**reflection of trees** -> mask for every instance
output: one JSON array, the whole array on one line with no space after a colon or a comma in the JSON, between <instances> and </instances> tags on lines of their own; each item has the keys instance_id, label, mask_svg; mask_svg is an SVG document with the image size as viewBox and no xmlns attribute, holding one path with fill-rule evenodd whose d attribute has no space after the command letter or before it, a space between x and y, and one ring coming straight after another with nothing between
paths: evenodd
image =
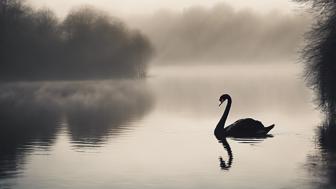
<instances>
[{"instance_id":1,"label":"reflection of trees","mask_svg":"<svg viewBox=\"0 0 336 189\"><path fill-rule=\"evenodd\" d=\"M335 138L336 134L336 125L331 125L327 122L320 126L317 130L317 136L316 140L317 148L316 152L307 156L307 168L309 174L310 172L312 179L312 184L313 188L320 188L327 189L336 187L336 142Z\"/></svg>"},{"instance_id":2,"label":"reflection of trees","mask_svg":"<svg viewBox=\"0 0 336 189\"><path fill-rule=\"evenodd\" d=\"M85 143L96 144L105 141L108 136L115 135L120 133L130 126L128 122L142 117L149 111L152 105L152 98L145 86L141 81L106 81L102 82L65 82L6 84L0 85L0 178L14 175L20 171L25 159L26 154L38 147L47 147L52 145L62 122L66 120L72 141L79 143Z\"/></svg>"},{"instance_id":3,"label":"reflection of trees","mask_svg":"<svg viewBox=\"0 0 336 189\"><path fill-rule=\"evenodd\" d=\"M59 113L56 104L46 104L47 102L34 95L35 87L28 88L19 86L7 86L1 86L0 101L0 178L16 174L18 169L22 164L24 160L24 154L32 150L36 146L50 146L54 141L55 136L58 128Z\"/></svg>"},{"instance_id":4,"label":"reflection of trees","mask_svg":"<svg viewBox=\"0 0 336 189\"><path fill-rule=\"evenodd\" d=\"M329 121L335 122L336 108L336 89L335 85L336 81L336 29L336 2L327 0L296 0L300 2L307 2L311 4L316 13L314 18L317 18L315 24L307 36L308 43L303 51L303 55L306 65L306 77L310 86L318 92L319 98L319 104L323 111L325 111L328 115Z\"/></svg>"},{"instance_id":5,"label":"reflection of trees","mask_svg":"<svg viewBox=\"0 0 336 189\"><path fill-rule=\"evenodd\" d=\"M141 117L148 112L152 105L152 97L141 82L134 83L128 83L126 87L122 85L112 87L104 86L108 88L100 89L93 85L85 87L85 93L73 93L71 99L67 103L65 112L71 137L74 141L92 143L102 142L107 136L111 136L123 131L128 122Z\"/></svg>"}]
</instances>

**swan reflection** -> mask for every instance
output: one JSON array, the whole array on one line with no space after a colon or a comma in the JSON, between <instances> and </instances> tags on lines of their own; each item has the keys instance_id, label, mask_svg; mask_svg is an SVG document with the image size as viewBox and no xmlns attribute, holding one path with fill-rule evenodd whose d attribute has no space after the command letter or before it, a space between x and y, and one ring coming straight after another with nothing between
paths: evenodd
<instances>
[{"instance_id":1,"label":"swan reflection","mask_svg":"<svg viewBox=\"0 0 336 189\"><path fill-rule=\"evenodd\" d=\"M227 171L232 167L233 161L234 159L232 149L228 141L227 142L227 138L223 138L222 140L219 140L219 143L221 143L224 149L227 153L227 161L224 160L223 156L219 156L219 165L222 170ZM261 137L245 138L236 138L230 137L230 139L239 143L246 144L254 144L263 142L266 138L269 138L274 136L269 134Z\"/></svg>"},{"instance_id":2,"label":"swan reflection","mask_svg":"<svg viewBox=\"0 0 336 189\"><path fill-rule=\"evenodd\" d=\"M223 170L229 170L231 168L233 161L233 156L231 148L226 138L223 139L218 142L222 143L222 144L224 148L227 152L228 157L228 161L226 163L222 157L221 155L219 158L220 164L220 168Z\"/></svg>"}]
</instances>

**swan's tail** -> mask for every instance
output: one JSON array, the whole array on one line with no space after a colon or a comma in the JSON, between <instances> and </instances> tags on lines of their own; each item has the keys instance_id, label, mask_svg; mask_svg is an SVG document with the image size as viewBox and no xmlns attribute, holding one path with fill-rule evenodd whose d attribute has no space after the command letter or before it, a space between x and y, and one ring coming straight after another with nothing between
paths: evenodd
<instances>
[{"instance_id":1,"label":"swan's tail","mask_svg":"<svg viewBox=\"0 0 336 189\"><path fill-rule=\"evenodd\" d=\"M265 131L267 131L264 133L268 133L271 129L273 129L275 125L273 124L267 127L265 127Z\"/></svg>"}]
</instances>

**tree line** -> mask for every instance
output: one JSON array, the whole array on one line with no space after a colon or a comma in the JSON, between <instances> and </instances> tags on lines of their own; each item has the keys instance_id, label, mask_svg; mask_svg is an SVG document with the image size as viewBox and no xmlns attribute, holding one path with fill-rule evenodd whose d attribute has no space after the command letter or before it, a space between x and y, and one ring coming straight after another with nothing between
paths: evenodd
<instances>
[{"instance_id":1,"label":"tree line","mask_svg":"<svg viewBox=\"0 0 336 189\"><path fill-rule=\"evenodd\" d=\"M63 20L58 19L52 10L46 9L35 10L22 0L2 0L0 3L0 24L1 28L0 35L0 81L33 80L75 80L90 79L125 78L145 77L147 65L152 53L152 48L148 39L138 31L129 29L119 20L91 7L83 7L72 10Z\"/></svg>"}]
</instances>

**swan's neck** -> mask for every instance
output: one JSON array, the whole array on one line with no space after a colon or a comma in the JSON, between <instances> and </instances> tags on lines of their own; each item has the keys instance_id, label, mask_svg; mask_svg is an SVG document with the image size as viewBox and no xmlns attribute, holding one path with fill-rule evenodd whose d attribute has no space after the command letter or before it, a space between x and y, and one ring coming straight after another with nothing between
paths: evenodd
<instances>
[{"instance_id":1,"label":"swan's neck","mask_svg":"<svg viewBox=\"0 0 336 189\"><path fill-rule=\"evenodd\" d=\"M220 120L217 125L215 130L220 131L224 131L225 123L226 121L231 107L232 101L231 97L228 97L227 100L227 104L224 112Z\"/></svg>"}]
</instances>

